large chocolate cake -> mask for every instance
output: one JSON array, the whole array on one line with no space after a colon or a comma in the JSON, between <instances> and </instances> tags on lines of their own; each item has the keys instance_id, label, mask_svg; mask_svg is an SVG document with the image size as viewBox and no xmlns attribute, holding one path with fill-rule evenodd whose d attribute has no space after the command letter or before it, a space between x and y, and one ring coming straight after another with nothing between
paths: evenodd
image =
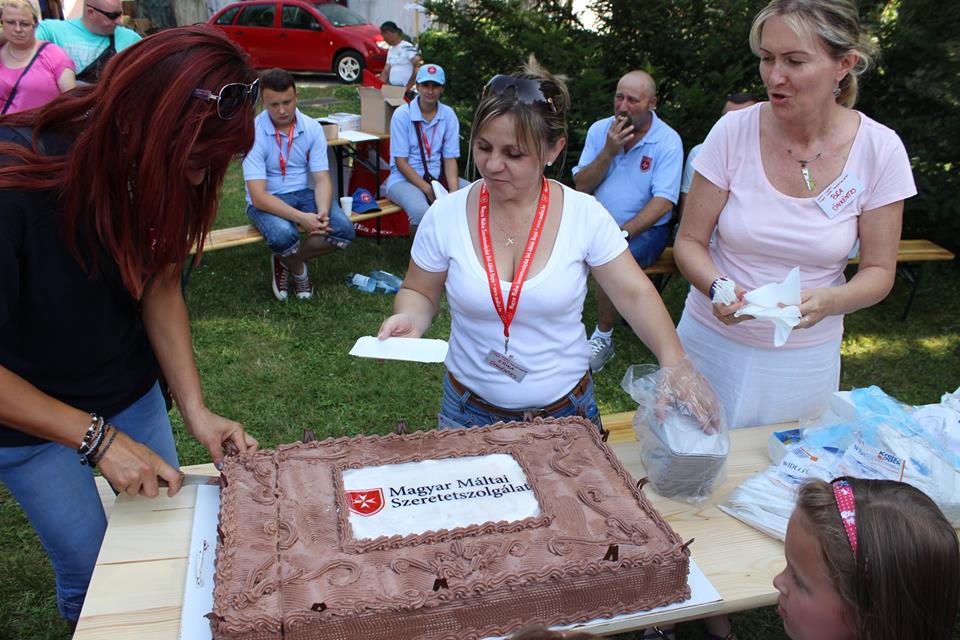
<instances>
[{"instance_id":1,"label":"large chocolate cake","mask_svg":"<svg viewBox=\"0 0 960 640\"><path fill-rule=\"evenodd\" d=\"M659 516L589 422L575 417L469 429L420 432L406 435L364 436L295 444L230 458L224 466L212 625L215 640L318 639L367 640L434 639L464 640L508 634L530 623L565 624L664 605L688 598L688 552L682 541Z\"/></svg>"}]
</instances>

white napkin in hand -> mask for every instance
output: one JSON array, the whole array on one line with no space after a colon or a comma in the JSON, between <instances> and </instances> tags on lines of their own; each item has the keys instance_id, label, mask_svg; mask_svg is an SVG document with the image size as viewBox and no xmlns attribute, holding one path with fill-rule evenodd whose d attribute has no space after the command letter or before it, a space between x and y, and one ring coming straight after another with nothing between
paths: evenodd
<instances>
[{"instance_id":1,"label":"white napkin in hand","mask_svg":"<svg viewBox=\"0 0 960 640\"><path fill-rule=\"evenodd\" d=\"M785 343L792 330L799 322L801 318L799 307L801 300L800 275L799 267L795 267L789 273L784 281L780 283L770 283L745 294L744 299L749 303L736 311L735 316L739 317L745 315L772 322L775 328L774 339L774 346L779 347Z\"/></svg>"}]
</instances>

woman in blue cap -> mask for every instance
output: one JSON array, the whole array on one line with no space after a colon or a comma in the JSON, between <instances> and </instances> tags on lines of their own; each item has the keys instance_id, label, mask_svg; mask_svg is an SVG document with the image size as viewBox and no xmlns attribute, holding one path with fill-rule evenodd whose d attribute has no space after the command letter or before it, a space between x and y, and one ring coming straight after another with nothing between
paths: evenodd
<instances>
[{"instance_id":1,"label":"woman in blue cap","mask_svg":"<svg viewBox=\"0 0 960 640\"><path fill-rule=\"evenodd\" d=\"M445 73L439 65L426 63L420 67L416 78L418 97L411 102L398 108L392 116L390 131L391 139L391 160L390 173L385 186L388 198L407 213L412 230L418 225L429 207L438 196L431 183L435 180L441 182L449 192L469 184L459 177L457 160L460 154L459 141L459 122L453 110L440 102L445 82Z\"/></svg>"}]
</instances>

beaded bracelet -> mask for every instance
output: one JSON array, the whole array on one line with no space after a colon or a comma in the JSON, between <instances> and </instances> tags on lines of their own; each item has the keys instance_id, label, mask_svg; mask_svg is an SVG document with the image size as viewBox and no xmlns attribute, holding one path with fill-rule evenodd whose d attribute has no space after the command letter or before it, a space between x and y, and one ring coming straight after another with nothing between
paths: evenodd
<instances>
[{"instance_id":1,"label":"beaded bracelet","mask_svg":"<svg viewBox=\"0 0 960 640\"><path fill-rule=\"evenodd\" d=\"M91 413L91 423L86 432L77 451L81 455L85 455L90 448L99 430L102 430L104 422L103 418L95 413Z\"/></svg>"},{"instance_id":2,"label":"beaded bracelet","mask_svg":"<svg viewBox=\"0 0 960 640\"><path fill-rule=\"evenodd\" d=\"M91 454L91 458L89 463L92 469L100 462L113 442L120 430L115 425L107 424L107 428L112 430L109 437L105 442L100 450Z\"/></svg>"}]
</instances>

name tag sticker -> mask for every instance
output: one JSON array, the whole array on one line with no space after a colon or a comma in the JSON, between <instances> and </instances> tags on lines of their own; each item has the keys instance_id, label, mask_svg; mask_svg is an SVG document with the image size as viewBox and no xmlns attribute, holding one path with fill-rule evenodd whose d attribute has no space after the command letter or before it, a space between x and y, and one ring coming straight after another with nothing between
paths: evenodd
<instances>
[{"instance_id":1,"label":"name tag sticker","mask_svg":"<svg viewBox=\"0 0 960 640\"><path fill-rule=\"evenodd\" d=\"M519 383L527 374L529 370L524 367L515 360L493 349L491 349L484 361L508 377Z\"/></svg>"},{"instance_id":2,"label":"name tag sticker","mask_svg":"<svg viewBox=\"0 0 960 640\"><path fill-rule=\"evenodd\" d=\"M849 205L858 199L864 190L863 185L853 173L845 172L825 190L816 197L816 203L827 216L832 219Z\"/></svg>"}]
</instances>

